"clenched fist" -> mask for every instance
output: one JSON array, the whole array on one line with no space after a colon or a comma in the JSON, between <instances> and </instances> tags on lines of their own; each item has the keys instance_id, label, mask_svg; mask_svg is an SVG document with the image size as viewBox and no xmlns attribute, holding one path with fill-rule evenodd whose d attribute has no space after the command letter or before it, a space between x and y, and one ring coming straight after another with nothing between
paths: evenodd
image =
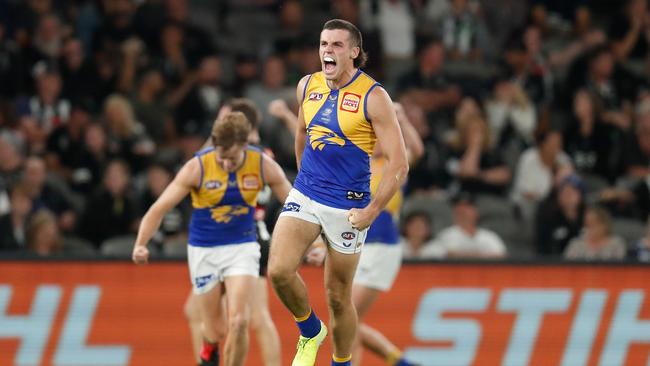
<instances>
[{"instance_id":1,"label":"clenched fist","mask_svg":"<svg viewBox=\"0 0 650 366\"><path fill-rule=\"evenodd\" d=\"M148 262L149 255L149 251L146 246L140 245L136 245L134 248L132 255L132 259L135 264L147 264Z\"/></svg>"}]
</instances>

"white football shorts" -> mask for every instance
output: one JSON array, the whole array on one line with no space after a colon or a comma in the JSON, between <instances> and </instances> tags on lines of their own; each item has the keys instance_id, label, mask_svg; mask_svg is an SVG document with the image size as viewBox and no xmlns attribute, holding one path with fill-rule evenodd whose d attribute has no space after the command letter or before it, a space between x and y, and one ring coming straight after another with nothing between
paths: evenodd
<instances>
[{"instance_id":1,"label":"white football shorts","mask_svg":"<svg viewBox=\"0 0 650 366\"><path fill-rule=\"evenodd\" d=\"M361 231L354 229L348 220L348 214L349 210L330 207L317 202L304 195L295 189L292 189L289 194L286 200L280 216L294 217L309 222L320 225L323 233L328 242L328 245L338 252L345 254L355 254L361 252L367 233L367 229Z\"/></svg>"},{"instance_id":2,"label":"white football shorts","mask_svg":"<svg viewBox=\"0 0 650 366\"><path fill-rule=\"evenodd\" d=\"M190 277L194 294L203 294L209 292L218 282L223 282L226 277L248 275L255 277L259 276L260 245L256 242L247 242L247 243L223 245L212 247L200 247L188 245L188 262Z\"/></svg>"},{"instance_id":3,"label":"white football shorts","mask_svg":"<svg viewBox=\"0 0 650 366\"><path fill-rule=\"evenodd\" d=\"M364 248L359 261L353 282L355 284L382 291L388 291L392 287L401 266L402 258L402 248L398 244L367 243Z\"/></svg>"}]
</instances>

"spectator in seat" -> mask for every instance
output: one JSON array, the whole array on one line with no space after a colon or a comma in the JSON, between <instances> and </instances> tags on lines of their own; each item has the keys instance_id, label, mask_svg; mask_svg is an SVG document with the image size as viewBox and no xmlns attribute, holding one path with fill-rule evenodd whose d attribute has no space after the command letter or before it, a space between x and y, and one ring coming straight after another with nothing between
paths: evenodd
<instances>
[{"instance_id":1,"label":"spectator in seat","mask_svg":"<svg viewBox=\"0 0 650 366\"><path fill-rule=\"evenodd\" d=\"M74 212L72 204L66 195L57 187L47 181L47 171L44 159L38 156L31 156L26 159L20 183L28 193L34 203L34 210L44 208L56 215L60 229L67 232L71 231L74 227L76 222L76 213Z\"/></svg>"},{"instance_id":2,"label":"spectator in seat","mask_svg":"<svg viewBox=\"0 0 650 366\"><path fill-rule=\"evenodd\" d=\"M98 248L103 241L109 238L133 233L135 228L135 205L129 194L129 168L125 161L118 160L112 160L106 168L102 186L88 201L84 214L81 220L80 231L81 236L90 241Z\"/></svg>"},{"instance_id":3,"label":"spectator in seat","mask_svg":"<svg viewBox=\"0 0 650 366\"><path fill-rule=\"evenodd\" d=\"M30 142L33 151L41 152L45 147L46 138L54 129L67 123L70 115L70 102L61 96L62 83L60 75L53 67L43 63L37 63L34 68L34 73L37 91L36 94L26 99L19 99L17 107L17 112L19 116L22 129Z\"/></svg>"},{"instance_id":4,"label":"spectator in seat","mask_svg":"<svg viewBox=\"0 0 650 366\"><path fill-rule=\"evenodd\" d=\"M459 108L457 115L456 130L449 143L449 157L446 164L448 173L455 179L461 190L466 190L476 194L504 195L511 178L511 171L505 164L499 153L494 149L488 125L476 101L466 98ZM472 105L475 107L464 107Z\"/></svg>"},{"instance_id":5,"label":"spectator in seat","mask_svg":"<svg viewBox=\"0 0 650 366\"><path fill-rule=\"evenodd\" d=\"M34 253L39 256L48 256L62 253L63 247L63 239L60 231L57 225L57 220L53 213L45 209L41 209L33 214L28 223L25 234L26 240L26 246L29 252Z\"/></svg>"},{"instance_id":6,"label":"spectator in seat","mask_svg":"<svg viewBox=\"0 0 650 366\"><path fill-rule=\"evenodd\" d=\"M33 202L26 189L20 185L14 185L10 190L9 194L10 212L0 216L0 250L11 251L15 251L25 247L26 228L30 218L30 214L33 208Z\"/></svg>"},{"instance_id":7,"label":"spectator in seat","mask_svg":"<svg viewBox=\"0 0 650 366\"><path fill-rule=\"evenodd\" d=\"M418 58L418 65L412 70L401 76L398 81L397 90L397 94L402 98L412 102L421 107L424 111L428 113L454 107L460 103L462 96L459 86L454 84L444 72L443 67L445 60L445 49L443 44L440 40L432 39L425 42L419 51Z\"/></svg>"},{"instance_id":8,"label":"spectator in seat","mask_svg":"<svg viewBox=\"0 0 650 366\"><path fill-rule=\"evenodd\" d=\"M445 258L470 258L493 259L506 257L507 253L506 246L497 234L489 230L478 227L479 213L476 207L474 194L466 191L462 191L452 197L454 225L441 231L436 238L434 246L442 249Z\"/></svg>"},{"instance_id":9,"label":"spectator in seat","mask_svg":"<svg viewBox=\"0 0 650 366\"><path fill-rule=\"evenodd\" d=\"M443 254L440 249L434 246L432 238L433 237L432 230L431 217L427 212L421 211L415 211L408 214L404 219L402 226L402 241L403 259L427 259L440 258Z\"/></svg>"},{"instance_id":10,"label":"spectator in seat","mask_svg":"<svg viewBox=\"0 0 650 366\"><path fill-rule=\"evenodd\" d=\"M573 107L573 119L564 134L564 140L566 144L565 150L575 165L576 171L582 175L594 176L610 182L615 181L617 166L620 160L620 150L613 145L617 138L617 132L612 126L601 121L595 111L592 96L585 90L581 90L574 96Z\"/></svg>"},{"instance_id":11,"label":"spectator in seat","mask_svg":"<svg viewBox=\"0 0 650 366\"><path fill-rule=\"evenodd\" d=\"M585 188L580 178L576 175L570 175L563 179L547 198L541 202L538 209L535 217L536 223L536 233L535 238L536 250L538 254L550 256L561 256L570 241L579 235L582 228L585 208Z\"/></svg>"},{"instance_id":12,"label":"spectator in seat","mask_svg":"<svg viewBox=\"0 0 650 366\"><path fill-rule=\"evenodd\" d=\"M572 240L564 252L564 258L571 260L585 260L589 261L600 260L620 260L625 258L626 252L626 246L622 238L612 234L612 220L610 215L604 208L593 206L586 209L584 220L583 234L579 237Z\"/></svg>"},{"instance_id":13,"label":"spectator in seat","mask_svg":"<svg viewBox=\"0 0 650 366\"><path fill-rule=\"evenodd\" d=\"M523 219L530 223L537 208L537 204L548 196L556 181L574 171L569 157L562 151L562 135L558 130L539 129L536 134L536 140L537 146L527 149L520 157L517 165L512 193L514 201L518 208Z\"/></svg>"}]
</instances>

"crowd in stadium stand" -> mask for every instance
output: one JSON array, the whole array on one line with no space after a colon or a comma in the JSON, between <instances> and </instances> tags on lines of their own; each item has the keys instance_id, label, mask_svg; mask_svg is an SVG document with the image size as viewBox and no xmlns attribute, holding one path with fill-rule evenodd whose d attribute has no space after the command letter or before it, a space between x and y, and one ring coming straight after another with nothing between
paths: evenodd
<instances>
[{"instance_id":1,"label":"crowd in stadium stand","mask_svg":"<svg viewBox=\"0 0 650 366\"><path fill-rule=\"evenodd\" d=\"M425 144L424 157L411 169L402 218L404 258L511 258L626 259L650 261L650 227L646 224L650 209L650 8L646 0L611 1L497 0L227 0L0 0L0 248L3 252L100 255L129 254L140 217L171 180L179 166L203 145L221 105L233 97L251 98L262 110L261 143L272 150L290 178L296 176L293 137L281 116L298 109L294 88L301 76L320 70L317 39L324 20L337 17L359 25L370 60L365 71L383 84L395 101L399 101ZM160 255L183 254L190 205L186 201L167 215L151 247ZM276 215L267 215L271 228Z\"/></svg>"}]
</instances>

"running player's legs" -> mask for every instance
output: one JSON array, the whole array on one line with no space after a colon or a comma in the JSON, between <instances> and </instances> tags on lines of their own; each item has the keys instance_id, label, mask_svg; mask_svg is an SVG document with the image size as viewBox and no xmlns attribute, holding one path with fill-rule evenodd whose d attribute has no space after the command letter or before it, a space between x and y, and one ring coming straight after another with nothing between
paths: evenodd
<instances>
[{"instance_id":1,"label":"running player's legs","mask_svg":"<svg viewBox=\"0 0 650 366\"><path fill-rule=\"evenodd\" d=\"M226 326L223 322L224 316L223 318L221 302L224 288L222 283L218 283L211 289L204 293L195 295L202 324L203 335L206 340L211 343L221 342L225 337L225 332Z\"/></svg>"},{"instance_id":2,"label":"running player's legs","mask_svg":"<svg viewBox=\"0 0 650 366\"><path fill-rule=\"evenodd\" d=\"M400 350L381 333L362 321L363 319L382 292L388 292L392 286L401 266L401 247L392 244L373 243L365 246L355 276L352 294L359 318L359 328L354 350L353 365L361 365L362 346L377 355L386 360L388 364L410 365L407 361L402 359Z\"/></svg>"},{"instance_id":3,"label":"running player's legs","mask_svg":"<svg viewBox=\"0 0 650 366\"><path fill-rule=\"evenodd\" d=\"M260 277L255 282L253 293L251 320L251 327L255 333L258 345L261 351L264 366L281 366L281 351L279 336L269 310L267 281L266 277Z\"/></svg>"},{"instance_id":4,"label":"running player's legs","mask_svg":"<svg viewBox=\"0 0 650 366\"><path fill-rule=\"evenodd\" d=\"M359 327L353 348L353 354L352 365L361 365L362 346L364 333L363 332L363 319L382 291L376 289L370 288L363 285L354 284L352 290L352 299L358 314L359 320Z\"/></svg>"},{"instance_id":5,"label":"running player's legs","mask_svg":"<svg viewBox=\"0 0 650 366\"><path fill-rule=\"evenodd\" d=\"M224 352L224 366L243 366L248 352L249 343L248 334L248 326L250 319L252 294L255 288L256 277L251 275L235 275L225 277L225 285L227 293L228 329L228 334L225 345Z\"/></svg>"},{"instance_id":6,"label":"running player's legs","mask_svg":"<svg viewBox=\"0 0 650 366\"><path fill-rule=\"evenodd\" d=\"M351 355L357 327L358 317L352 299L352 282L360 254L343 254L334 249L330 246L328 249L328 258L325 263L325 283L334 346L334 356L339 359L348 359Z\"/></svg>"},{"instance_id":7,"label":"running player's legs","mask_svg":"<svg viewBox=\"0 0 650 366\"><path fill-rule=\"evenodd\" d=\"M202 327L202 323L200 315L199 306L195 295L190 291L186 300L183 310L189 326L192 344L192 348L197 364L200 363L200 356L199 356L201 349L203 340Z\"/></svg>"},{"instance_id":8,"label":"running player's legs","mask_svg":"<svg viewBox=\"0 0 650 366\"><path fill-rule=\"evenodd\" d=\"M307 249L320 234L321 228L318 224L294 217L286 216L280 216L274 229L269 261L268 273L274 288L282 302L296 318L302 318L310 312L307 289L297 270Z\"/></svg>"}]
</instances>

